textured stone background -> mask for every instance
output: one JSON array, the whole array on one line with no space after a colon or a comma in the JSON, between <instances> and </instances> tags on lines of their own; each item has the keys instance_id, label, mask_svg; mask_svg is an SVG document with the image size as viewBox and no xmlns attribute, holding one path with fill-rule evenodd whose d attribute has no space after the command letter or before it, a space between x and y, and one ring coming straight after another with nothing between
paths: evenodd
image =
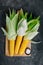
<instances>
[{"instance_id":1,"label":"textured stone background","mask_svg":"<svg viewBox=\"0 0 43 65\"><path fill-rule=\"evenodd\" d=\"M0 0L0 65L43 65L43 4L43 0ZM32 54L31 52L32 56L30 57L11 57L13 58L4 56L4 48L5 38L2 31L1 32L1 27L4 26L5 26L5 17L3 13L3 12L5 9L9 9L10 8L15 8L13 9L17 10L21 8L23 8L24 11L31 12L35 15L33 16L37 16L40 15L40 27L39 31L40 33L36 38L35 40L41 40L42 42L39 44L35 44L37 45L32 44Z\"/></svg>"}]
</instances>

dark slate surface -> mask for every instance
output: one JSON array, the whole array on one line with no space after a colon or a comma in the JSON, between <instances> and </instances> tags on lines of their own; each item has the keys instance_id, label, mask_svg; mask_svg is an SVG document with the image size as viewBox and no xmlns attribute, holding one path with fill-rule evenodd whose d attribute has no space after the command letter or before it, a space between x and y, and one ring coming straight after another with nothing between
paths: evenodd
<instances>
[{"instance_id":1,"label":"dark slate surface","mask_svg":"<svg viewBox=\"0 0 43 65\"><path fill-rule=\"evenodd\" d=\"M43 65L43 4L43 0L0 0L0 65ZM9 9L10 8L15 8L13 9L17 10L21 8L23 8L24 11L31 12L35 15L33 16L37 16L40 15L40 27L39 31L40 33L36 38L35 40L41 40L42 42L39 44L35 44L37 45L32 44L32 54L31 52L32 56L28 57L8 57L4 55L4 48L5 42L5 38L2 31L1 30L1 26L5 27L5 17L3 13L3 12L5 9ZM3 10L3 11L2 12L2 10Z\"/></svg>"}]
</instances>

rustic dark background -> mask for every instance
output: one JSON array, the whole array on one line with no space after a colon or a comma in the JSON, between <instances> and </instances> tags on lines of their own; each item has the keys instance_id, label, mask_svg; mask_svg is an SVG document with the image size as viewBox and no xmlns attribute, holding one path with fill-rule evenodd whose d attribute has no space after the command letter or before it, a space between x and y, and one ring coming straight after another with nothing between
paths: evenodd
<instances>
[{"instance_id":1,"label":"rustic dark background","mask_svg":"<svg viewBox=\"0 0 43 65\"><path fill-rule=\"evenodd\" d=\"M43 4L43 0L0 0L0 65L43 65ZM42 42L39 44L35 44L37 45L32 44L32 53L31 51L32 56L28 57L8 57L4 55L4 50L5 38L2 31L1 30L2 25L4 28L5 24L5 16L4 15L6 14L4 14L7 10L8 9L11 8L12 9L13 7L16 11L17 10L21 8L23 8L23 10L29 12L27 13L32 12L34 16L36 16L40 15L40 26L39 33L40 31L39 35L34 39L38 41L39 40L41 40ZM5 12L5 10L6 10L6 11Z\"/></svg>"}]
</instances>

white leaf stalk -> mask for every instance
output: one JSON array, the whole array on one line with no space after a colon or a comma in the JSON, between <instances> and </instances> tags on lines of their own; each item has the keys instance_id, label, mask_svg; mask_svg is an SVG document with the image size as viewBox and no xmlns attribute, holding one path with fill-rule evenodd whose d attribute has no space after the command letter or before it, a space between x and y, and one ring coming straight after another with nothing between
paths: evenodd
<instances>
[{"instance_id":1,"label":"white leaf stalk","mask_svg":"<svg viewBox=\"0 0 43 65\"><path fill-rule=\"evenodd\" d=\"M1 28L6 36L7 36L8 40L15 40L17 35L16 31L17 33L17 30L16 30L18 19L18 13L14 15L12 19L9 19L11 18L6 15L6 26L7 30L6 31L3 27Z\"/></svg>"},{"instance_id":2,"label":"white leaf stalk","mask_svg":"<svg viewBox=\"0 0 43 65\"><path fill-rule=\"evenodd\" d=\"M32 40L34 37L38 35L39 32L38 31L40 24L38 19L34 19L29 21L28 26L29 26L29 28L24 37L25 40L28 39L28 40L31 40L32 43L36 44L36 42L32 42ZM33 27L30 26L33 25ZM37 43L39 43L38 41ZM34 24L34 25L33 25Z\"/></svg>"},{"instance_id":3,"label":"white leaf stalk","mask_svg":"<svg viewBox=\"0 0 43 65\"><path fill-rule=\"evenodd\" d=\"M24 39L28 39L31 40L37 35L38 35L39 32L35 31L37 32L29 32L26 36L25 34Z\"/></svg>"},{"instance_id":4,"label":"white leaf stalk","mask_svg":"<svg viewBox=\"0 0 43 65\"><path fill-rule=\"evenodd\" d=\"M37 41L30 41L34 44L38 44L42 42L41 41L35 42Z\"/></svg>"},{"instance_id":5,"label":"white leaf stalk","mask_svg":"<svg viewBox=\"0 0 43 65\"><path fill-rule=\"evenodd\" d=\"M18 22L18 27L17 34L20 36L24 36L27 29L27 20L25 19L21 19L19 23Z\"/></svg>"}]
</instances>

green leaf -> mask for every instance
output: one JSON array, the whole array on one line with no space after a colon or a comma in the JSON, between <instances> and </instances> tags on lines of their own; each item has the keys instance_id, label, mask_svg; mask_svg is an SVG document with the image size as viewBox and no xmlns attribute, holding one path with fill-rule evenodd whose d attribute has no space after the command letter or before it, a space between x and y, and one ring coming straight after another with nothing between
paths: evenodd
<instances>
[{"instance_id":1,"label":"green leaf","mask_svg":"<svg viewBox=\"0 0 43 65\"><path fill-rule=\"evenodd\" d=\"M28 22L28 28L25 34L24 38L26 38L30 40L34 38L39 32L38 31L40 24L39 17L35 18L37 19L33 19Z\"/></svg>"},{"instance_id":2,"label":"green leaf","mask_svg":"<svg viewBox=\"0 0 43 65\"><path fill-rule=\"evenodd\" d=\"M8 34L4 28L2 26L1 28L4 33L4 35L8 36Z\"/></svg>"},{"instance_id":3,"label":"green leaf","mask_svg":"<svg viewBox=\"0 0 43 65\"><path fill-rule=\"evenodd\" d=\"M19 12L19 20L23 18L24 18L24 13L22 7Z\"/></svg>"},{"instance_id":4,"label":"green leaf","mask_svg":"<svg viewBox=\"0 0 43 65\"><path fill-rule=\"evenodd\" d=\"M15 31L17 31L18 19L18 14L20 13L17 13L13 18L11 21Z\"/></svg>"},{"instance_id":5,"label":"green leaf","mask_svg":"<svg viewBox=\"0 0 43 65\"><path fill-rule=\"evenodd\" d=\"M9 8L9 16L11 19L11 10Z\"/></svg>"},{"instance_id":6,"label":"green leaf","mask_svg":"<svg viewBox=\"0 0 43 65\"><path fill-rule=\"evenodd\" d=\"M10 18L12 21L12 19L15 15L16 13L13 8L12 12L11 14L11 10L9 10L10 14Z\"/></svg>"},{"instance_id":7,"label":"green leaf","mask_svg":"<svg viewBox=\"0 0 43 65\"><path fill-rule=\"evenodd\" d=\"M32 40L39 32L36 31L32 32L31 31L27 33L24 37L26 39Z\"/></svg>"},{"instance_id":8,"label":"green leaf","mask_svg":"<svg viewBox=\"0 0 43 65\"><path fill-rule=\"evenodd\" d=\"M40 16L39 16L35 19L39 20L40 18Z\"/></svg>"},{"instance_id":9,"label":"green leaf","mask_svg":"<svg viewBox=\"0 0 43 65\"><path fill-rule=\"evenodd\" d=\"M27 12L25 13L24 14L23 9L20 9L19 14L19 22L22 18L27 19L28 12L27 14Z\"/></svg>"},{"instance_id":10,"label":"green leaf","mask_svg":"<svg viewBox=\"0 0 43 65\"><path fill-rule=\"evenodd\" d=\"M37 31L39 29L40 23L38 23L33 27L32 31Z\"/></svg>"},{"instance_id":11,"label":"green leaf","mask_svg":"<svg viewBox=\"0 0 43 65\"><path fill-rule=\"evenodd\" d=\"M20 28L22 23L24 19L23 17L19 22L17 28L18 30Z\"/></svg>"},{"instance_id":12,"label":"green leaf","mask_svg":"<svg viewBox=\"0 0 43 65\"><path fill-rule=\"evenodd\" d=\"M25 15L25 19L27 19L27 17L28 13L26 11Z\"/></svg>"},{"instance_id":13,"label":"green leaf","mask_svg":"<svg viewBox=\"0 0 43 65\"><path fill-rule=\"evenodd\" d=\"M6 15L6 26L7 30L10 30L10 21L11 21L9 17Z\"/></svg>"},{"instance_id":14,"label":"green leaf","mask_svg":"<svg viewBox=\"0 0 43 65\"><path fill-rule=\"evenodd\" d=\"M13 36L11 35L16 34L16 32L12 23L12 21L10 21L8 33L9 36Z\"/></svg>"},{"instance_id":15,"label":"green leaf","mask_svg":"<svg viewBox=\"0 0 43 65\"><path fill-rule=\"evenodd\" d=\"M37 41L30 41L34 44L38 44L42 42L41 41L35 42Z\"/></svg>"},{"instance_id":16,"label":"green leaf","mask_svg":"<svg viewBox=\"0 0 43 65\"><path fill-rule=\"evenodd\" d=\"M37 19L33 19L34 20L30 20L28 23L28 30L26 31L31 31L32 30L33 31L37 31L39 27L40 23L41 22Z\"/></svg>"},{"instance_id":17,"label":"green leaf","mask_svg":"<svg viewBox=\"0 0 43 65\"><path fill-rule=\"evenodd\" d=\"M14 15L12 19L9 19L11 18L6 15L6 24L7 32L3 27L2 29L5 34L8 38L9 39L15 39L16 34L16 30L18 19L18 12L15 16Z\"/></svg>"},{"instance_id":18,"label":"green leaf","mask_svg":"<svg viewBox=\"0 0 43 65\"><path fill-rule=\"evenodd\" d=\"M27 31L27 20L22 18L20 22L18 24L18 28L23 27L25 31L25 28ZM25 24L25 25L24 26L24 24Z\"/></svg>"},{"instance_id":19,"label":"green leaf","mask_svg":"<svg viewBox=\"0 0 43 65\"><path fill-rule=\"evenodd\" d=\"M27 21L29 21L33 19L32 14L31 12L29 19L28 17Z\"/></svg>"}]
</instances>

